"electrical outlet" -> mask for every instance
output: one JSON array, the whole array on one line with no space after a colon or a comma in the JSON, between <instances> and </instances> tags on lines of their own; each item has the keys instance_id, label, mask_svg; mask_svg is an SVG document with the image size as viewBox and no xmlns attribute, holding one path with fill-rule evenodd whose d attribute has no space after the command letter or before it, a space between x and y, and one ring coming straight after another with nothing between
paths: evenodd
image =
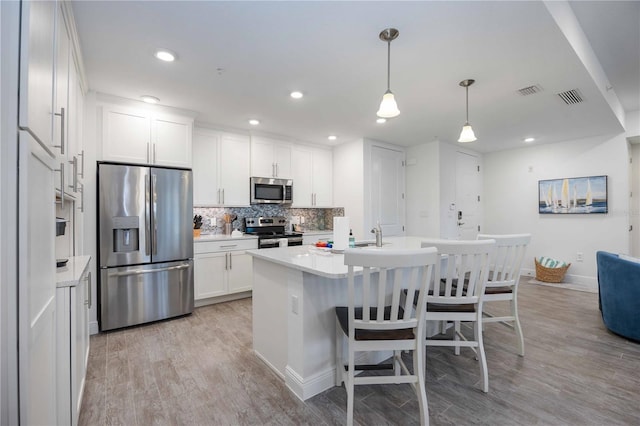
<instances>
[{"instance_id":1,"label":"electrical outlet","mask_svg":"<svg viewBox=\"0 0 640 426\"><path fill-rule=\"evenodd\" d=\"M300 224L304 224L305 222L305 218L304 216L300 216Z\"/></svg>"},{"instance_id":2,"label":"electrical outlet","mask_svg":"<svg viewBox=\"0 0 640 426\"><path fill-rule=\"evenodd\" d=\"M583 262L583 253L581 252L577 252L576 259L577 262Z\"/></svg>"},{"instance_id":3,"label":"electrical outlet","mask_svg":"<svg viewBox=\"0 0 640 426\"><path fill-rule=\"evenodd\" d=\"M291 310L293 314L298 314L299 307L298 302L298 296L294 295L292 295L291 298Z\"/></svg>"}]
</instances>

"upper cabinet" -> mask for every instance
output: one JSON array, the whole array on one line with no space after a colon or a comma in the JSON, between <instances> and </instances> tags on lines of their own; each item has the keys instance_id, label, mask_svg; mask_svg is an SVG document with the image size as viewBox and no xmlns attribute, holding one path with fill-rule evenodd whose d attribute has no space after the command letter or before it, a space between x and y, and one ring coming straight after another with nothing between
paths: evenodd
<instances>
[{"instance_id":1,"label":"upper cabinet","mask_svg":"<svg viewBox=\"0 0 640 426\"><path fill-rule=\"evenodd\" d=\"M109 161L148 164L192 168L192 134L193 120L190 118L163 114L116 105L103 105L103 123L102 160Z\"/></svg>"},{"instance_id":2,"label":"upper cabinet","mask_svg":"<svg viewBox=\"0 0 640 426\"><path fill-rule=\"evenodd\" d=\"M192 136L193 120L177 116L153 115L151 117L151 160L151 164L185 167L191 168L192 164Z\"/></svg>"},{"instance_id":3,"label":"upper cabinet","mask_svg":"<svg viewBox=\"0 0 640 426\"><path fill-rule=\"evenodd\" d=\"M78 158L81 150L77 130L81 125L81 117L77 108L78 98L82 97L71 36L72 21L69 13L70 7L64 2L42 1L22 2L20 61L20 89L19 124L21 128L28 131L50 156L55 157L57 176L55 180L55 189L59 198L66 196L76 197L79 191L78 172Z\"/></svg>"},{"instance_id":4,"label":"upper cabinet","mask_svg":"<svg viewBox=\"0 0 640 426\"><path fill-rule=\"evenodd\" d=\"M249 206L250 144L249 136L224 132L219 132L203 129L196 129L193 138L193 158L194 206Z\"/></svg>"},{"instance_id":5,"label":"upper cabinet","mask_svg":"<svg viewBox=\"0 0 640 426\"><path fill-rule=\"evenodd\" d=\"M294 188L293 193L293 207L332 207L333 203L332 166L333 159L331 150L300 145L295 145L292 149L292 176Z\"/></svg>"},{"instance_id":6,"label":"upper cabinet","mask_svg":"<svg viewBox=\"0 0 640 426\"><path fill-rule=\"evenodd\" d=\"M251 137L251 175L259 177L292 178L292 163L291 158L292 148L292 144L278 140L261 137Z\"/></svg>"},{"instance_id":7,"label":"upper cabinet","mask_svg":"<svg viewBox=\"0 0 640 426\"><path fill-rule=\"evenodd\" d=\"M54 1L29 1L22 3L21 19L20 76L19 126L30 133L52 157L55 152L53 133L53 123L54 117L59 120L54 114L61 111L54 111L54 99L55 91L54 79L56 63L55 25L57 5Z\"/></svg>"}]
</instances>

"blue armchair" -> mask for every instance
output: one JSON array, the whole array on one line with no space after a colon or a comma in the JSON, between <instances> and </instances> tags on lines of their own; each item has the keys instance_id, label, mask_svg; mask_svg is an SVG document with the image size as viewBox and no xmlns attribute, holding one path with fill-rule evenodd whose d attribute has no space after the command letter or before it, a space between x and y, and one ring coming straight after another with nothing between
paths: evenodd
<instances>
[{"instance_id":1,"label":"blue armchair","mask_svg":"<svg viewBox=\"0 0 640 426\"><path fill-rule=\"evenodd\" d=\"M632 340L640 342L640 263L624 259L615 254L597 251L597 271L599 290L600 308L605 326L614 333Z\"/></svg>"}]
</instances>

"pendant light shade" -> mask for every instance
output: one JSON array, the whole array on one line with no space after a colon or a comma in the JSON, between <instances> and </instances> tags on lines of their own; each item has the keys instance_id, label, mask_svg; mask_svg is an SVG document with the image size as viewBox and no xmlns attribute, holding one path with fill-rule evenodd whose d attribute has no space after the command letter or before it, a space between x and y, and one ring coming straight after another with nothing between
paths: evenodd
<instances>
[{"instance_id":1,"label":"pendant light shade","mask_svg":"<svg viewBox=\"0 0 640 426\"><path fill-rule=\"evenodd\" d=\"M390 89L390 43L399 35L399 31L394 28L388 28L379 33L379 38L383 41L387 42L388 48L388 53L387 70L388 74L387 83L387 89L380 104L377 116L383 118L392 118L398 116L400 113L394 96Z\"/></svg>"},{"instance_id":2,"label":"pendant light shade","mask_svg":"<svg viewBox=\"0 0 640 426\"><path fill-rule=\"evenodd\" d=\"M477 139L470 124L466 122L462 129L458 142L463 142L461 143L477 141Z\"/></svg>"},{"instance_id":3,"label":"pendant light shade","mask_svg":"<svg viewBox=\"0 0 640 426\"><path fill-rule=\"evenodd\" d=\"M377 112L377 116L383 118L392 118L398 116L400 112L397 106L394 95L391 91L387 91L383 96L379 109Z\"/></svg>"},{"instance_id":4,"label":"pendant light shade","mask_svg":"<svg viewBox=\"0 0 640 426\"><path fill-rule=\"evenodd\" d=\"M459 85L466 88L466 120L461 132L458 142L464 143L476 141L477 139L470 124L468 120L468 87L476 81L472 79L468 79L460 82Z\"/></svg>"}]
</instances>

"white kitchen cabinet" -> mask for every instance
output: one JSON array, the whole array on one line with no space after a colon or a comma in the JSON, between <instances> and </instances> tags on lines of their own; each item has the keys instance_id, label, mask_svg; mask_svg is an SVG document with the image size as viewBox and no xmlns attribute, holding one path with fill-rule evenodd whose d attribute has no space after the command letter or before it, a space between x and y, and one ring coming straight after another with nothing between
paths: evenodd
<instances>
[{"instance_id":1,"label":"white kitchen cabinet","mask_svg":"<svg viewBox=\"0 0 640 426\"><path fill-rule=\"evenodd\" d=\"M226 295L226 275L228 259L227 258L227 252L217 252L213 253L194 254L194 299L196 300Z\"/></svg>"},{"instance_id":2,"label":"white kitchen cabinet","mask_svg":"<svg viewBox=\"0 0 640 426\"><path fill-rule=\"evenodd\" d=\"M293 207L332 207L333 202L332 197L333 192L332 175L332 152L326 149L311 147L300 145L295 145L292 149L292 177L294 184L294 190Z\"/></svg>"},{"instance_id":3,"label":"white kitchen cabinet","mask_svg":"<svg viewBox=\"0 0 640 426\"><path fill-rule=\"evenodd\" d=\"M25 219L20 221L17 234L19 238L18 265L18 346L20 417L22 424L56 424L56 372L57 368L56 345L56 308L55 297L56 293L55 268L55 222L54 157L28 132L20 130L18 144L19 149L18 166L19 173L18 184L18 216Z\"/></svg>"},{"instance_id":4,"label":"white kitchen cabinet","mask_svg":"<svg viewBox=\"0 0 640 426\"><path fill-rule=\"evenodd\" d=\"M167 115L118 105L103 105L103 114L102 160L142 164L148 164L192 168L192 132L193 120L185 117Z\"/></svg>"},{"instance_id":5,"label":"white kitchen cabinet","mask_svg":"<svg viewBox=\"0 0 640 426\"><path fill-rule=\"evenodd\" d=\"M55 36L55 25L57 5L55 1L26 1L21 3L20 68L20 79L19 124L20 128L26 130L51 154L55 151L53 139L53 113L58 111L54 111L54 78L56 53Z\"/></svg>"},{"instance_id":6,"label":"white kitchen cabinet","mask_svg":"<svg viewBox=\"0 0 640 426\"><path fill-rule=\"evenodd\" d=\"M209 131L205 129L198 129L194 132L193 143L193 171L194 205L199 206L216 206L220 205L235 206L248 206L250 197L249 183L250 173L250 142L248 136L236 134Z\"/></svg>"},{"instance_id":7,"label":"white kitchen cabinet","mask_svg":"<svg viewBox=\"0 0 640 426\"><path fill-rule=\"evenodd\" d=\"M150 130L151 126L151 119L148 111L140 111L113 105L105 105L103 108L103 129L102 152L102 159L111 161L147 164L151 162L149 157L151 138Z\"/></svg>"},{"instance_id":8,"label":"white kitchen cabinet","mask_svg":"<svg viewBox=\"0 0 640 426\"><path fill-rule=\"evenodd\" d=\"M177 116L157 115L153 114L151 118L151 164L160 165L190 168L192 167L192 136L193 120Z\"/></svg>"},{"instance_id":9,"label":"white kitchen cabinet","mask_svg":"<svg viewBox=\"0 0 640 426\"><path fill-rule=\"evenodd\" d=\"M312 232L303 234L303 245L314 244L320 240L330 240L333 238L333 234L332 230L327 232Z\"/></svg>"},{"instance_id":10,"label":"white kitchen cabinet","mask_svg":"<svg viewBox=\"0 0 640 426\"><path fill-rule=\"evenodd\" d=\"M91 306L91 275L89 269L90 256L71 257L66 267L60 268L57 274L56 304L57 314L56 324L57 360L57 389L56 393L57 407L57 425L77 425L83 394L89 351L89 310Z\"/></svg>"},{"instance_id":11,"label":"white kitchen cabinet","mask_svg":"<svg viewBox=\"0 0 640 426\"><path fill-rule=\"evenodd\" d=\"M246 254L246 250L257 249L257 239L229 239L194 243L194 285L195 301L227 295L252 290L252 259L250 255Z\"/></svg>"},{"instance_id":12,"label":"white kitchen cabinet","mask_svg":"<svg viewBox=\"0 0 640 426\"><path fill-rule=\"evenodd\" d=\"M284 178L288 179L292 177L292 144L278 140L261 137L251 137L251 175L258 177L267 177Z\"/></svg>"},{"instance_id":13,"label":"white kitchen cabinet","mask_svg":"<svg viewBox=\"0 0 640 426\"><path fill-rule=\"evenodd\" d=\"M81 110L83 94L79 79L77 56L71 45L71 27L69 15L64 14L62 2L57 9L56 28L57 47L55 77L55 93L54 110L61 112L59 117L54 118L54 142L56 147L60 147L57 162L61 164L60 170L64 170L64 180L56 181L56 189L60 194L62 184L66 195L75 198L79 196L80 179L82 156L82 144L79 134L82 124L82 114Z\"/></svg>"}]
</instances>

